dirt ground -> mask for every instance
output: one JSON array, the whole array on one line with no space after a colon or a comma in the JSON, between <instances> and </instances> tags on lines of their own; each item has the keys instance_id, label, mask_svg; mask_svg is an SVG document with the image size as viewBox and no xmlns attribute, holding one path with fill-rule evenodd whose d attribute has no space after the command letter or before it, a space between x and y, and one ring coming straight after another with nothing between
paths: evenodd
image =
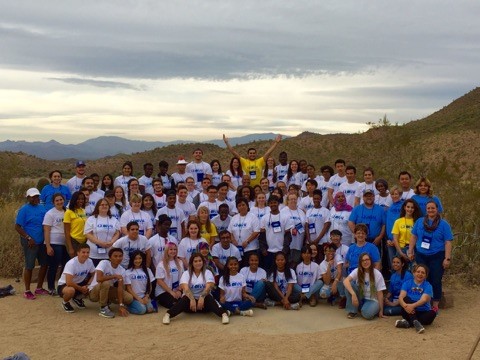
<instances>
[{"instance_id":1,"label":"dirt ground","mask_svg":"<svg viewBox=\"0 0 480 360\"><path fill-rule=\"evenodd\" d=\"M34 359L133 359L144 358L184 359L191 357L198 359L218 359L222 358L243 359L286 359L309 357L335 359L395 359L404 358L427 359L465 359L480 332L480 289L459 289L454 291L455 303L453 308L442 310L432 326L427 327L425 334L417 335L413 329L396 329L393 324L397 318L378 319L367 321L360 318L348 320L344 311L323 303L314 308L305 305L300 311L286 311L280 308L256 309L253 318L232 316L229 325L222 325L220 319L211 314L181 314L167 326L162 324L163 309L157 314L109 319L98 317L98 305L86 301L87 309L68 314L62 311L60 297L41 296L34 301L23 300L21 285L9 279L0 279L0 286L15 285L18 295L0 298L0 358L22 351ZM480 347L474 354L473 359L480 359Z\"/></svg>"}]
</instances>

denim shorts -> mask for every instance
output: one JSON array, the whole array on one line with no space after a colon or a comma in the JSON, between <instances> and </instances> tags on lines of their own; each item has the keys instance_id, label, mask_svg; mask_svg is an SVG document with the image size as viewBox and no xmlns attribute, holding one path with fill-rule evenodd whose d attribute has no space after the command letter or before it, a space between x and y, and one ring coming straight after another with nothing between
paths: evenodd
<instances>
[{"instance_id":1,"label":"denim shorts","mask_svg":"<svg viewBox=\"0 0 480 360\"><path fill-rule=\"evenodd\" d=\"M25 268L28 270L33 270L35 266L35 260L38 260L38 264L41 266L47 266L47 257L46 246L43 244L37 244L33 247L28 247L28 242L25 238L20 238L25 258Z\"/></svg>"}]
</instances>

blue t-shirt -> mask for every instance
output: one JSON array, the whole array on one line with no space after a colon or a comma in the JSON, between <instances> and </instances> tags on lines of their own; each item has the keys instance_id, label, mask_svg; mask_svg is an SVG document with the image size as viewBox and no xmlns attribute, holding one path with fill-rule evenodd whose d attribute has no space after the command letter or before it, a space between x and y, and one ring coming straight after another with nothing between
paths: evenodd
<instances>
[{"instance_id":1,"label":"blue t-shirt","mask_svg":"<svg viewBox=\"0 0 480 360\"><path fill-rule=\"evenodd\" d=\"M47 211L54 207L53 200L53 195L57 193L61 193L64 197L65 199L65 203L66 205L71 198L71 194L70 191L67 186L61 184L57 189L53 185L49 184L45 186L44 186L41 192L40 199L43 204L44 204L46 211Z\"/></svg>"},{"instance_id":2,"label":"blue t-shirt","mask_svg":"<svg viewBox=\"0 0 480 360\"><path fill-rule=\"evenodd\" d=\"M400 200L396 202L391 204L391 205L386 212L386 233L387 237L389 240L393 240L393 236L392 232L393 226L395 222L400 216L401 209L403 205L404 201L405 200Z\"/></svg>"},{"instance_id":3,"label":"blue t-shirt","mask_svg":"<svg viewBox=\"0 0 480 360\"><path fill-rule=\"evenodd\" d=\"M426 216L426 206L428 202L433 200L436 204L438 209L438 212L441 213L443 212L443 207L440 200L437 196L432 196L432 197L423 195L425 196L414 194L411 198L411 199L416 201L421 211L422 216Z\"/></svg>"},{"instance_id":4,"label":"blue t-shirt","mask_svg":"<svg viewBox=\"0 0 480 360\"><path fill-rule=\"evenodd\" d=\"M367 225L368 229L368 233L367 238L371 240L378 236L380 233L383 225L385 225L385 219L386 217L385 212L381 206L374 204L371 209L368 208L363 204L355 207L352 211L350 215L349 220L356 224L362 223Z\"/></svg>"},{"instance_id":5,"label":"blue t-shirt","mask_svg":"<svg viewBox=\"0 0 480 360\"><path fill-rule=\"evenodd\" d=\"M20 225L23 229L29 236L33 238L36 244L44 244L43 220L46 212L44 205L32 205L28 203L23 206L19 209L16 219L16 224Z\"/></svg>"},{"instance_id":6,"label":"blue t-shirt","mask_svg":"<svg viewBox=\"0 0 480 360\"><path fill-rule=\"evenodd\" d=\"M349 262L349 267L348 272L350 273L358 267L359 257L362 253L369 253L372 263L376 263L380 261L380 254L378 248L374 244L366 242L364 246L360 247L355 243L350 245L349 249L345 258Z\"/></svg>"},{"instance_id":7,"label":"blue t-shirt","mask_svg":"<svg viewBox=\"0 0 480 360\"><path fill-rule=\"evenodd\" d=\"M413 275L408 271L406 271L402 280L401 275L396 272L393 273L390 278L389 291L391 295L391 301L398 300L402 286L405 281L413 279Z\"/></svg>"},{"instance_id":8,"label":"blue t-shirt","mask_svg":"<svg viewBox=\"0 0 480 360\"><path fill-rule=\"evenodd\" d=\"M427 294L431 297L433 296L433 292L431 284L425 280L421 284L417 285L412 278L412 279L403 282L401 290L406 291L406 295L414 302L417 302L421 298L423 294ZM426 303L416 308L416 310L421 311L427 311L431 310L430 300L426 302Z\"/></svg>"},{"instance_id":9,"label":"blue t-shirt","mask_svg":"<svg viewBox=\"0 0 480 360\"><path fill-rule=\"evenodd\" d=\"M412 234L417 237L416 246L416 251L424 255L432 255L445 250L445 241L453 241L453 234L450 226L445 220L441 219L439 224L437 228L432 232L426 231L423 224L424 218L420 217L415 223L412 229ZM430 225L432 220L428 220Z\"/></svg>"}]
</instances>

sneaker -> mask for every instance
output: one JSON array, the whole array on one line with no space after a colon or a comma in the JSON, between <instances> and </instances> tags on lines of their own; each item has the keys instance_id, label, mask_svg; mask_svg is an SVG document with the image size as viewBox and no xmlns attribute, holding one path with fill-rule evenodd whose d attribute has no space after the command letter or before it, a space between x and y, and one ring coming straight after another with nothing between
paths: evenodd
<instances>
[{"instance_id":1,"label":"sneaker","mask_svg":"<svg viewBox=\"0 0 480 360\"><path fill-rule=\"evenodd\" d=\"M100 313L99 311L99 316L101 316L107 318L114 318L115 316L113 312L112 312L108 306L101 308Z\"/></svg>"},{"instance_id":2,"label":"sneaker","mask_svg":"<svg viewBox=\"0 0 480 360\"><path fill-rule=\"evenodd\" d=\"M292 310L299 310L301 306L300 305L299 303L293 303L293 305L292 303L290 307L291 309Z\"/></svg>"},{"instance_id":3,"label":"sneaker","mask_svg":"<svg viewBox=\"0 0 480 360\"><path fill-rule=\"evenodd\" d=\"M62 308L63 308L65 312L69 313L73 313L74 311L74 309L70 303L71 302L62 302Z\"/></svg>"},{"instance_id":4,"label":"sneaker","mask_svg":"<svg viewBox=\"0 0 480 360\"><path fill-rule=\"evenodd\" d=\"M169 325L170 323L170 314L168 313L166 313L163 318L162 321L163 324L165 325Z\"/></svg>"},{"instance_id":5,"label":"sneaker","mask_svg":"<svg viewBox=\"0 0 480 360\"><path fill-rule=\"evenodd\" d=\"M58 294L56 290L57 289L49 289L48 291L50 296L54 296L52 297L58 296Z\"/></svg>"},{"instance_id":6,"label":"sneaker","mask_svg":"<svg viewBox=\"0 0 480 360\"><path fill-rule=\"evenodd\" d=\"M265 306L270 307L274 307L276 305L275 301L272 300L268 298L264 301Z\"/></svg>"},{"instance_id":7,"label":"sneaker","mask_svg":"<svg viewBox=\"0 0 480 360\"><path fill-rule=\"evenodd\" d=\"M415 320L414 319L413 324L417 333L420 334L424 333L425 329L421 323L417 320Z\"/></svg>"},{"instance_id":8,"label":"sneaker","mask_svg":"<svg viewBox=\"0 0 480 360\"><path fill-rule=\"evenodd\" d=\"M349 319L353 319L357 317L357 313L356 313L350 312L352 313L348 313L347 318Z\"/></svg>"},{"instance_id":9,"label":"sneaker","mask_svg":"<svg viewBox=\"0 0 480 360\"><path fill-rule=\"evenodd\" d=\"M35 289L35 295L48 295L50 294L49 291L46 290L42 288L39 288Z\"/></svg>"},{"instance_id":10,"label":"sneaker","mask_svg":"<svg viewBox=\"0 0 480 360\"><path fill-rule=\"evenodd\" d=\"M23 296L24 296L25 299L30 300L35 300L36 298L36 296L30 291L25 291Z\"/></svg>"},{"instance_id":11,"label":"sneaker","mask_svg":"<svg viewBox=\"0 0 480 360\"><path fill-rule=\"evenodd\" d=\"M400 320L396 320L395 325L396 328L409 328L410 326L410 325L406 319L402 319Z\"/></svg>"},{"instance_id":12,"label":"sneaker","mask_svg":"<svg viewBox=\"0 0 480 360\"><path fill-rule=\"evenodd\" d=\"M227 313L223 313L222 316L222 324L229 324L229 317Z\"/></svg>"},{"instance_id":13,"label":"sneaker","mask_svg":"<svg viewBox=\"0 0 480 360\"><path fill-rule=\"evenodd\" d=\"M253 311L252 309L248 309L250 310L240 311L240 315L245 316L252 317L253 315Z\"/></svg>"},{"instance_id":14,"label":"sneaker","mask_svg":"<svg viewBox=\"0 0 480 360\"><path fill-rule=\"evenodd\" d=\"M317 300L315 296L312 296L309 300L309 304L311 307L315 307L317 304Z\"/></svg>"},{"instance_id":15,"label":"sneaker","mask_svg":"<svg viewBox=\"0 0 480 360\"><path fill-rule=\"evenodd\" d=\"M74 298L72 299L76 306L80 309L84 309L86 308L86 304L85 306L83 299L80 299Z\"/></svg>"}]
</instances>

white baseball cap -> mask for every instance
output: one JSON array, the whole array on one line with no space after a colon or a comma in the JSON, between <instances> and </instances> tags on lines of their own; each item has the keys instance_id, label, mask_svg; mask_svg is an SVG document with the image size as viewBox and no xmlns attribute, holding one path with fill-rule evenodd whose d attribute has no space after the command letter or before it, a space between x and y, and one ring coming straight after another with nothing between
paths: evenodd
<instances>
[{"instance_id":1,"label":"white baseball cap","mask_svg":"<svg viewBox=\"0 0 480 360\"><path fill-rule=\"evenodd\" d=\"M40 193L38 189L36 188L29 188L26 193L26 197L40 196Z\"/></svg>"}]
</instances>

